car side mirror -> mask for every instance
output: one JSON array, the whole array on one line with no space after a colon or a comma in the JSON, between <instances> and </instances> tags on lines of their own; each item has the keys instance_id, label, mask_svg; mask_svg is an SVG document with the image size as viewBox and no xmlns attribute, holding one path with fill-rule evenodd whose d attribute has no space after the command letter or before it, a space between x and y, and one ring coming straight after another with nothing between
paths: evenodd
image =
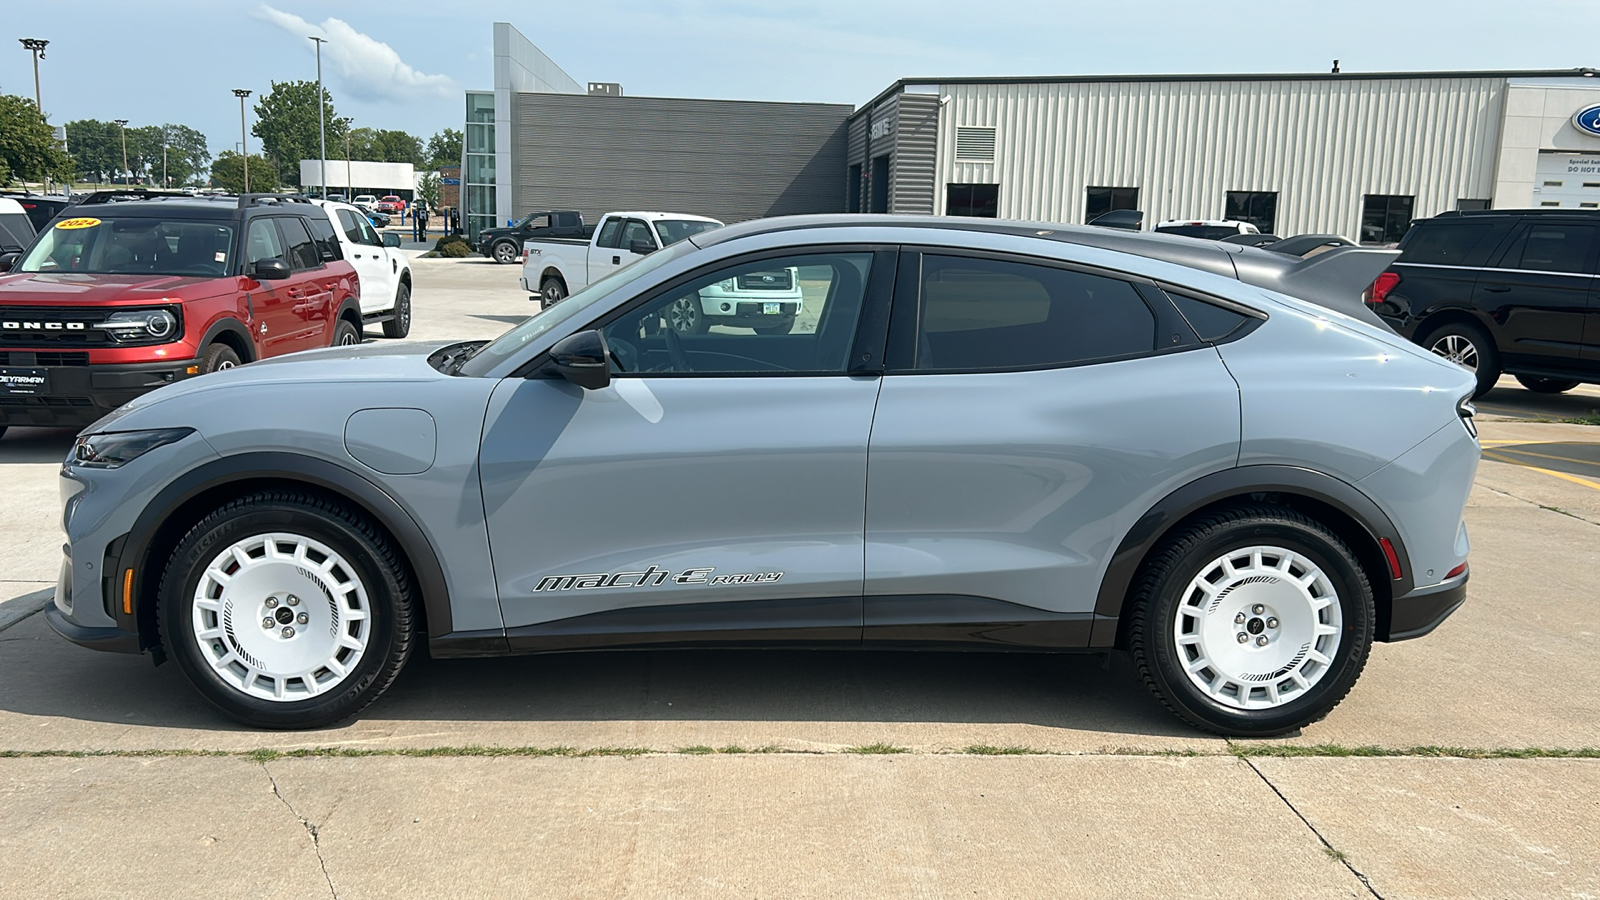
<instances>
[{"instance_id":1,"label":"car side mirror","mask_svg":"<svg viewBox=\"0 0 1600 900\"><path fill-rule=\"evenodd\" d=\"M657 249L652 241L645 239L638 239L631 242L629 249L633 254L640 255L648 255L652 253Z\"/></svg>"},{"instance_id":2,"label":"car side mirror","mask_svg":"<svg viewBox=\"0 0 1600 900\"><path fill-rule=\"evenodd\" d=\"M14 268L21 254L16 252L7 252L0 255L0 273L8 273Z\"/></svg>"},{"instance_id":3,"label":"car side mirror","mask_svg":"<svg viewBox=\"0 0 1600 900\"><path fill-rule=\"evenodd\" d=\"M259 280L280 280L290 278L291 271L286 261L280 258L268 258L256 261L251 267L251 275Z\"/></svg>"},{"instance_id":4,"label":"car side mirror","mask_svg":"<svg viewBox=\"0 0 1600 900\"><path fill-rule=\"evenodd\" d=\"M598 390L606 387L610 384L609 361L609 350L602 332L590 329L573 334L556 343L549 352L553 368L565 379L588 390Z\"/></svg>"},{"instance_id":5,"label":"car side mirror","mask_svg":"<svg viewBox=\"0 0 1600 900\"><path fill-rule=\"evenodd\" d=\"M387 248L399 248L401 245L401 239L399 234L391 233L383 233L383 245Z\"/></svg>"}]
</instances>

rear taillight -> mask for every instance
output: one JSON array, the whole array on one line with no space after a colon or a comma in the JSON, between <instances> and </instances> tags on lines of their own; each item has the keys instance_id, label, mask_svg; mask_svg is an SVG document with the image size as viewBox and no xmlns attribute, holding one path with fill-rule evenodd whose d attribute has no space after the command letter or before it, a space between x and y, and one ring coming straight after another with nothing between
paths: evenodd
<instances>
[{"instance_id":1,"label":"rear taillight","mask_svg":"<svg viewBox=\"0 0 1600 900\"><path fill-rule=\"evenodd\" d=\"M1387 296L1401 281L1401 277L1399 273L1388 271L1381 273L1369 288L1364 299L1368 304L1378 304L1384 302Z\"/></svg>"}]
</instances>

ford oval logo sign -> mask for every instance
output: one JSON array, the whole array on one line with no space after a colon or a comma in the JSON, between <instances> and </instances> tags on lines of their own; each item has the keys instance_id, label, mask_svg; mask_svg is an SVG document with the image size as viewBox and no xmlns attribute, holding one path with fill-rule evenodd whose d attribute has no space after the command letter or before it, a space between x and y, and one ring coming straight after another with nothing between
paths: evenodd
<instances>
[{"instance_id":1,"label":"ford oval logo sign","mask_svg":"<svg viewBox=\"0 0 1600 900\"><path fill-rule=\"evenodd\" d=\"M1573 124L1579 130L1589 135L1600 136L1600 104L1596 104L1587 107L1577 112L1573 117Z\"/></svg>"}]
</instances>

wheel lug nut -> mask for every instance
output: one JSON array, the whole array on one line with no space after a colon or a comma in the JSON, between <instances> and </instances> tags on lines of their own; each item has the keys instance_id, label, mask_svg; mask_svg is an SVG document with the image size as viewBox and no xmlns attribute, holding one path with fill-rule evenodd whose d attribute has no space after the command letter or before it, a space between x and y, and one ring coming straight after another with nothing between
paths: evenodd
<instances>
[{"instance_id":1,"label":"wheel lug nut","mask_svg":"<svg viewBox=\"0 0 1600 900\"><path fill-rule=\"evenodd\" d=\"M1266 621L1266 627L1276 629L1279 625L1279 621L1275 618L1271 618L1269 617Z\"/></svg>"},{"instance_id":2,"label":"wheel lug nut","mask_svg":"<svg viewBox=\"0 0 1600 900\"><path fill-rule=\"evenodd\" d=\"M278 606L279 602L276 597L268 597L265 602L266 607L270 609Z\"/></svg>"},{"instance_id":3,"label":"wheel lug nut","mask_svg":"<svg viewBox=\"0 0 1600 900\"><path fill-rule=\"evenodd\" d=\"M289 606L296 606L300 603L300 599L295 595L289 595L287 598L287 602Z\"/></svg>"},{"instance_id":4,"label":"wheel lug nut","mask_svg":"<svg viewBox=\"0 0 1600 900\"><path fill-rule=\"evenodd\" d=\"M1245 613L1241 612L1237 614L1234 621L1236 625L1242 625L1246 623L1246 618Z\"/></svg>"},{"instance_id":5,"label":"wheel lug nut","mask_svg":"<svg viewBox=\"0 0 1600 900\"><path fill-rule=\"evenodd\" d=\"M270 630L271 628L275 627L275 620L271 617L264 617L262 620L262 627Z\"/></svg>"},{"instance_id":6,"label":"wheel lug nut","mask_svg":"<svg viewBox=\"0 0 1600 900\"><path fill-rule=\"evenodd\" d=\"M1242 644L1248 642L1249 638L1248 634L1244 632L1239 632L1237 635L1238 642Z\"/></svg>"},{"instance_id":7,"label":"wheel lug nut","mask_svg":"<svg viewBox=\"0 0 1600 900\"><path fill-rule=\"evenodd\" d=\"M1268 636L1262 635L1257 637L1256 642L1257 646L1263 647L1267 645L1269 641Z\"/></svg>"},{"instance_id":8,"label":"wheel lug nut","mask_svg":"<svg viewBox=\"0 0 1600 900\"><path fill-rule=\"evenodd\" d=\"M1259 604L1255 604L1252 608L1252 612L1257 615L1259 615L1263 613L1265 609L1263 605Z\"/></svg>"},{"instance_id":9,"label":"wheel lug nut","mask_svg":"<svg viewBox=\"0 0 1600 900\"><path fill-rule=\"evenodd\" d=\"M282 638L292 638L295 634L295 629L291 626L284 626L281 631Z\"/></svg>"},{"instance_id":10,"label":"wheel lug nut","mask_svg":"<svg viewBox=\"0 0 1600 900\"><path fill-rule=\"evenodd\" d=\"M308 623L309 619L309 615L303 612L297 615L296 619L297 623L303 625Z\"/></svg>"}]
</instances>

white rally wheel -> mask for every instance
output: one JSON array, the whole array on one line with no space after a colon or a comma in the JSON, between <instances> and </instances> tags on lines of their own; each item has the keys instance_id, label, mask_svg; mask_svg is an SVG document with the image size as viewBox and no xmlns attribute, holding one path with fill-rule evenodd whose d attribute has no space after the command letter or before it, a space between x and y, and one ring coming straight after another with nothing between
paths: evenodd
<instances>
[{"instance_id":1,"label":"white rally wheel","mask_svg":"<svg viewBox=\"0 0 1600 900\"><path fill-rule=\"evenodd\" d=\"M1339 649L1343 626L1341 603L1330 577L1306 555L1282 547L1261 545L1232 550L1203 566L1184 591L1173 624L1172 636L1179 661L1192 685L1217 704L1240 710L1274 709L1301 699L1329 673Z\"/></svg>"},{"instance_id":2,"label":"white rally wheel","mask_svg":"<svg viewBox=\"0 0 1600 900\"><path fill-rule=\"evenodd\" d=\"M205 568L194 591L191 613L193 637L202 657L225 684L246 696L276 702L300 701L322 694L340 685L359 664L371 641L373 608L366 586L352 565L323 542L284 531L244 537L217 554Z\"/></svg>"}]
</instances>

